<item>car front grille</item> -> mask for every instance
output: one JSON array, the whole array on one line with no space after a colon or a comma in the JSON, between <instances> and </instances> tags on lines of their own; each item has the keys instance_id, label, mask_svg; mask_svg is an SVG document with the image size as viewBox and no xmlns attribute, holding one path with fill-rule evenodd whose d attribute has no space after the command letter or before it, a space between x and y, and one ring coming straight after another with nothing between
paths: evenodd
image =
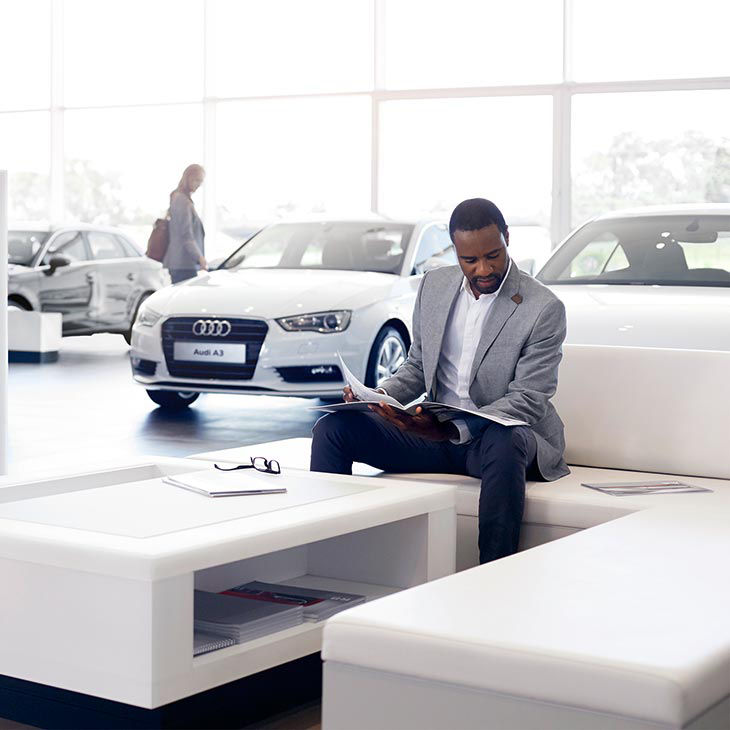
<instances>
[{"instance_id":1,"label":"car front grille","mask_svg":"<svg viewBox=\"0 0 730 730\"><path fill-rule=\"evenodd\" d=\"M172 377L211 380L250 380L253 376L263 343L268 331L268 326L264 321L249 319L215 318L205 318L216 321L225 319L231 326L230 333L224 337L197 336L193 334L193 325L202 317L173 317L164 322L162 326L162 346L168 371ZM246 344L246 364L174 361L174 342L191 342L213 346L217 344Z\"/></svg>"}]
</instances>

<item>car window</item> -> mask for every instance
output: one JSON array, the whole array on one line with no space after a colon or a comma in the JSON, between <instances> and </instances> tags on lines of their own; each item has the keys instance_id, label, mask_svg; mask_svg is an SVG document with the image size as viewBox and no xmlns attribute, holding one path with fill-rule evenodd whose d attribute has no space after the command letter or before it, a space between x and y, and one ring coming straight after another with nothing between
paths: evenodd
<instances>
[{"instance_id":1,"label":"car window","mask_svg":"<svg viewBox=\"0 0 730 730\"><path fill-rule=\"evenodd\" d=\"M320 222L316 223L286 223L271 225L253 237L222 264L220 268L231 269L256 268L321 269L400 273L404 252L404 247L412 232L414 226L406 224L371 222Z\"/></svg>"},{"instance_id":2,"label":"car window","mask_svg":"<svg viewBox=\"0 0 730 730\"><path fill-rule=\"evenodd\" d=\"M48 238L49 234L45 232L29 231L8 231L8 263L28 266L32 265L33 260L40 250L43 244Z\"/></svg>"},{"instance_id":3,"label":"car window","mask_svg":"<svg viewBox=\"0 0 730 730\"><path fill-rule=\"evenodd\" d=\"M78 231L68 231L60 234L51 244L49 249L43 257L42 264L49 264L51 258L55 255L61 255L66 257L72 262L88 261L88 254L82 233Z\"/></svg>"},{"instance_id":4,"label":"car window","mask_svg":"<svg viewBox=\"0 0 730 730\"><path fill-rule=\"evenodd\" d=\"M140 257L141 254L132 243L122 236L120 235L115 236L115 237L122 247L124 251L126 257Z\"/></svg>"},{"instance_id":5,"label":"car window","mask_svg":"<svg viewBox=\"0 0 730 730\"><path fill-rule=\"evenodd\" d=\"M115 235L96 231L88 231L87 236L91 250L92 256L95 260L101 260L123 258L127 256L124 249Z\"/></svg>"},{"instance_id":6,"label":"car window","mask_svg":"<svg viewBox=\"0 0 730 730\"><path fill-rule=\"evenodd\" d=\"M571 278L586 276L598 275L606 269L610 261L614 258L617 251L622 250L617 237L612 233L606 232L587 244L570 262L569 272L563 273ZM613 269L620 268L614 264Z\"/></svg>"},{"instance_id":7,"label":"car window","mask_svg":"<svg viewBox=\"0 0 730 730\"><path fill-rule=\"evenodd\" d=\"M457 256L448 231L448 227L444 224L434 224L425 229L419 242L414 264L415 273L422 273L428 268L443 265L457 264Z\"/></svg>"},{"instance_id":8,"label":"car window","mask_svg":"<svg viewBox=\"0 0 730 730\"><path fill-rule=\"evenodd\" d=\"M546 284L577 284L581 283L701 286L730 286L730 216L676 214L595 221L579 229L556 251L536 277Z\"/></svg>"}]
</instances>

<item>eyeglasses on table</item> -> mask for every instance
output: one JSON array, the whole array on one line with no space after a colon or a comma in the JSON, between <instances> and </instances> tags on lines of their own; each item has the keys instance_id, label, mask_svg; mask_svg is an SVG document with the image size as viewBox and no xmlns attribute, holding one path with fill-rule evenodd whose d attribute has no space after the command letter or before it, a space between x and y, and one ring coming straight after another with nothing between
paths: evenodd
<instances>
[{"instance_id":1,"label":"eyeglasses on table","mask_svg":"<svg viewBox=\"0 0 730 730\"><path fill-rule=\"evenodd\" d=\"M269 460L264 457L250 457L250 464L244 464L233 466L225 467L214 464L215 468L222 471L232 471L252 468L263 473L277 474L281 474L281 468L279 462L273 459Z\"/></svg>"}]
</instances>

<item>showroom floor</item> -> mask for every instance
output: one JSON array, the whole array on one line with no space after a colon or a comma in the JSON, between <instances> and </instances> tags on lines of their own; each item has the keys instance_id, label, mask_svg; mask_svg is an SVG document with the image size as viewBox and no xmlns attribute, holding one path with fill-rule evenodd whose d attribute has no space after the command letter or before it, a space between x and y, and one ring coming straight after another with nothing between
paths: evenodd
<instances>
[{"instance_id":1,"label":"showroom floor","mask_svg":"<svg viewBox=\"0 0 730 730\"><path fill-rule=\"evenodd\" d=\"M128 347L120 335L99 334L89 337L64 338L58 363L49 364L11 364L9 376L9 474L20 475L41 469L82 466L84 461L140 455L188 456L195 453L309 434L319 414L306 408L319 402L313 399L213 394L203 396L187 411L180 414L166 414L155 406L142 388L133 382L128 359ZM261 454L275 459L278 454Z\"/></svg>"},{"instance_id":2,"label":"showroom floor","mask_svg":"<svg viewBox=\"0 0 730 730\"><path fill-rule=\"evenodd\" d=\"M308 435L319 414L305 409L318 401L311 399L213 394L202 396L186 413L169 415L162 413L132 380L128 358L128 347L121 336L100 334L89 337L64 338L58 363L42 365L11 364L9 372L9 473L14 476L32 476L36 470L82 468L85 462L143 455L187 456L198 452ZM319 726L319 704L314 704L270 719L256 727L272 730L317 730ZM29 727L0 718L0 730L22 730ZM281 455L265 453L270 459Z\"/></svg>"}]
</instances>

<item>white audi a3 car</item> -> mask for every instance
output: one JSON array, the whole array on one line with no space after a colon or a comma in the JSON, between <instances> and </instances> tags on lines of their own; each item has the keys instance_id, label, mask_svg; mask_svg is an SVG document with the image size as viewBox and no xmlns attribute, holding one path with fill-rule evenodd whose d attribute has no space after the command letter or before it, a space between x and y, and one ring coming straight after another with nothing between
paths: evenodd
<instances>
[{"instance_id":1,"label":"white audi a3 car","mask_svg":"<svg viewBox=\"0 0 730 730\"><path fill-rule=\"evenodd\" d=\"M614 212L596 217L578 228L564 241L535 277L551 288L565 304L567 317L567 343L712 350L730 350L730 204L707 204L646 207Z\"/></svg>"},{"instance_id":2,"label":"white audi a3 car","mask_svg":"<svg viewBox=\"0 0 730 730\"><path fill-rule=\"evenodd\" d=\"M420 278L430 268L457 263L446 223L439 221L406 222L374 218L369 220L277 223L263 229L233 253L216 270L155 293L144 302L133 328L131 355L133 377L159 406L172 409L188 406L203 392L262 394L339 398L344 384L336 356L339 352L353 373L373 387L396 371L405 359L410 342L412 312Z\"/></svg>"}]
</instances>

